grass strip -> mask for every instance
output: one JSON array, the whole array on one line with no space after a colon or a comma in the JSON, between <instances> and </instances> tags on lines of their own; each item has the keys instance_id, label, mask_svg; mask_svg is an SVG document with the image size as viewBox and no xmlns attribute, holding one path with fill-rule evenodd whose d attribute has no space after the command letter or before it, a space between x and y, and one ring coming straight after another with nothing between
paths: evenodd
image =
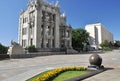
<instances>
[{"instance_id":1,"label":"grass strip","mask_svg":"<svg viewBox=\"0 0 120 81\"><path fill-rule=\"evenodd\" d=\"M71 78L72 78L83 75L87 73L87 71L69 71L65 72L61 74L52 81L62 81L67 80Z\"/></svg>"}]
</instances>

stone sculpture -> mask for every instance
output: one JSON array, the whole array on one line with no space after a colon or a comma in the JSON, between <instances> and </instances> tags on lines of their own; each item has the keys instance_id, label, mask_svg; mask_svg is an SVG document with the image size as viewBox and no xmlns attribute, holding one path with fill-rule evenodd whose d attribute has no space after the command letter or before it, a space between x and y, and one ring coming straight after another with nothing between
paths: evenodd
<instances>
[{"instance_id":1,"label":"stone sculpture","mask_svg":"<svg viewBox=\"0 0 120 81\"><path fill-rule=\"evenodd\" d=\"M13 41L11 41L11 47L10 45L7 53L8 54L25 54L25 50L21 47L23 46L21 46L17 43Z\"/></svg>"},{"instance_id":2,"label":"stone sculpture","mask_svg":"<svg viewBox=\"0 0 120 81\"><path fill-rule=\"evenodd\" d=\"M102 58L97 54L92 54L89 58L90 67L89 65L88 68L97 69L98 70L99 69L103 69L105 67L101 65L102 63Z\"/></svg>"}]
</instances>

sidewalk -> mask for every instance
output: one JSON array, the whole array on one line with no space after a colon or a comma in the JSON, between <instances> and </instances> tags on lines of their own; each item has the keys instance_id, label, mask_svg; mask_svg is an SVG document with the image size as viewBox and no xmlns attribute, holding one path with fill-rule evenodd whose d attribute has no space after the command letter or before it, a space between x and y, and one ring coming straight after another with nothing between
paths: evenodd
<instances>
[{"instance_id":1,"label":"sidewalk","mask_svg":"<svg viewBox=\"0 0 120 81\"><path fill-rule=\"evenodd\" d=\"M81 81L120 81L120 69L111 69L113 70L108 70L96 75L91 77Z\"/></svg>"},{"instance_id":2,"label":"sidewalk","mask_svg":"<svg viewBox=\"0 0 120 81\"><path fill-rule=\"evenodd\" d=\"M1 81L24 81L40 73L47 70L43 69L44 70L39 69L36 69L34 70L28 71L24 73L20 74L17 75L7 79Z\"/></svg>"}]
</instances>

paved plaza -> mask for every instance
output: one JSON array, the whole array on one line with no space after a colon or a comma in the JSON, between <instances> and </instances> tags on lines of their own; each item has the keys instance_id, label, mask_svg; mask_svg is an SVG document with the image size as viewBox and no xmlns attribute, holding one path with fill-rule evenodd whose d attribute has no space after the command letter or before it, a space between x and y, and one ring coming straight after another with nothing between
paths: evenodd
<instances>
[{"instance_id":1,"label":"paved plaza","mask_svg":"<svg viewBox=\"0 0 120 81\"><path fill-rule=\"evenodd\" d=\"M72 66L76 65L83 66L88 66L89 64L89 60L88 60L91 54L77 54L73 55L59 55L43 56L34 58L20 59L16 59L6 60L0 61L0 81L24 81L29 78L33 76L49 69L52 69L57 67L68 66ZM108 68L112 68L112 69L105 71L92 77L88 78L82 81L119 81L120 79L120 50L114 50L113 52L103 53L99 53L99 54L103 59L103 65Z\"/></svg>"}]
</instances>

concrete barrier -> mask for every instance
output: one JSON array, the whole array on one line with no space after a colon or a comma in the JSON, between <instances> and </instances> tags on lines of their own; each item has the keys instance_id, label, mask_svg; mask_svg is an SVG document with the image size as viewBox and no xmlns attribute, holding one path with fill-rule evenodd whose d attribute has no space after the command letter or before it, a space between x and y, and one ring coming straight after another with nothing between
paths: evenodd
<instances>
[{"instance_id":1,"label":"concrete barrier","mask_svg":"<svg viewBox=\"0 0 120 81\"><path fill-rule=\"evenodd\" d=\"M39 53L35 53L23 54L12 54L11 53L10 58L14 59L25 58L31 58L41 56L45 56L54 55L58 55L65 54L65 52L41 52Z\"/></svg>"}]
</instances>

